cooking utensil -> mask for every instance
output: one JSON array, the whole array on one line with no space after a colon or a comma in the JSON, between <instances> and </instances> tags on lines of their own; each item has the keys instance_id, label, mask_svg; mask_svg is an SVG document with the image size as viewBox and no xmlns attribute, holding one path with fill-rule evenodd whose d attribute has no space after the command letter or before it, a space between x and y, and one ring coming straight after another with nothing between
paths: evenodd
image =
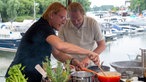
<instances>
[{"instance_id":1,"label":"cooking utensil","mask_svg":"<svg viewBox=\"0 0 146 82\"><path fill-rule=\"evenodd\" d=\"M126 71L132 71L135 73L132 75L137 76L141 76L142 74L142 68L143 70L142 66L142 62L140 61L118 61L114 62L110 63L110 64L114 69L122 74L122 76L128 75L126 73Z\"/></svg>"},{"instance_id":2,"label":"cooking utensil","mask_svg":"<svg viewBox=\"0 0 146 82\"><path fill-rule=\"evenodd\" d=\"M91 66L89 67L88 68L88 69L98 72L100 72L100 70L98 66ZM105 71L110 71L110 67L108 66L101 65L101 68Z\"/></svg>"},{"instance_id":3,"label":"cooking utensil","mask_svg":"<svg viewBox=\"0 0 146 82\"><path fill-rule=\"evenodd\" d=\"M101 66L98 65L99 69L100 69L104 76L106 76L106 75L101 67Z\"/></svg>"},{"instance_id":4,"label":"cooking utensil","mask_svg":"<svg viewBox=\"0 0 146 82\"><path fill-rule=\"evenodd\" d=\"M97 75L97 72L94 71L86 68L81 68L81 70L85 71L90 72Z\"/></svg>"},{"instance_id":5,"label":"cooking utensil","mask_svg":"<svg viewBox=\"0 0 146 82\"><path fill-rule=\"evenodd\" d=\"M97 65L99 69L100 69L104 76L105 74L105 76L107 75L103 72L105 71L101 68L101 64L102 66L104 62L105 61L102 61L100 66L98 63Z\"/></svg>"},{"instance_id":6,"label":"cooking utensil","mask_svg":"<svg viewBox=\"0 0 146 82\"><path fill-rule=\"evenodd\" d=\"M42 81L40 82L49 82L51 81L47 78L47 74L42 67L38 64L35 66L35 68L42 76Z\"/></svg>"},{"instance_id":7,"label":"cooking utensil","mask_svg":"<svg viewBox=\"0 0 146 82\"><path fill-rule=\"evenodd\" d=\"M102 66L104 62L103 60L100 65Z\"/></svg>"},{"instance_id":8,"label":"cooking utensil","mask_svg":"<svg viewBox=\"0 0 146 82\"><path fill-rule=\"evenodd\" d=\"M94 82L94 74L90 72L84 71L76 71L75 73L74 71L71 75L72 82Z\"/></svg>"},{"instance_id":9,"label":"cooking utensil","mask_svg":"<svg viewBox=\"0 0 146 82\"><path fill-rule=\"evenodd\" d=\"M121 74L117 72L112 72L108 71L110 72L104 72L106 75L107 76L103 75L102 71L101 73L100 71L97 75L99 82L120 82Z\"/></svg>"},{"instance_id":10,"label":"cooking utensil","mask_svg":"<svg viewBox=\"0 0 146 82\"><path fill-rule=\"evenodd\" d=\"M39 64L38 63L35 67L35 68L43 77L44 78L48 77L47 76L47 74Z\"/></svg>"},{"instance_id":11,"label":"cooking utensil","mask_svg":"<svg viewBox=\"0 0 146 82\"><path fill-rule=\"evenodd\" d=\"M91 72L95 74L96 74L98 73L94 71L86 68L80 68L84 71ZM101 67L98 66L101 71L103 74L103 75L107 76L106 75Z\"/></svg>"}]
</instances>

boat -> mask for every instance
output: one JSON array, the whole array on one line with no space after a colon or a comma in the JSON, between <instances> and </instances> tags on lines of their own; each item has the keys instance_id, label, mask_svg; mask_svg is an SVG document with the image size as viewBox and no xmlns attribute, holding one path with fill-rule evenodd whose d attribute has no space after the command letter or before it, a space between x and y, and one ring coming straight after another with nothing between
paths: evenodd
<instances>
[{"instance_id":1,"label":"boat","mask_svg":"<svg viewBox=\"0 0 146 82\"><path fill-rule=\"evenodd\" d=\"M102 33L104 36L106 41L112 40L116 40L117 38L117 34L113 33L112 30L112 26L111 28L112 24L111 23L103 22L105 23L101 23L101 28L102 26L101 31L102 29Z\"/></svg>"},{"instance_id":2,"label":"boat","mask_svg":"<svg viewBox=\"0 0 146 82\"><path fill-rule=\"evenodd\" d=\"M137 32L136 27L135 27L128 23L119 23L118 25L121 29L122 27L122 29L124 32L124 34L135 34Z\"/></svg>"},{"instance_id":3,"label":"boat","mask_svg":"<svg viewBox=\"0 0 146 82\"><path fill-rule=\"evenodd\" d=\"M8 29L10 28L5 25L2 25L1 23L0 28L0 50L6 51L10 51L8 50L12 51L16 51L16 50L18 47L21 40L22 36L20 32L13 31L10 29Z\"/></svg>"}]
</instances>

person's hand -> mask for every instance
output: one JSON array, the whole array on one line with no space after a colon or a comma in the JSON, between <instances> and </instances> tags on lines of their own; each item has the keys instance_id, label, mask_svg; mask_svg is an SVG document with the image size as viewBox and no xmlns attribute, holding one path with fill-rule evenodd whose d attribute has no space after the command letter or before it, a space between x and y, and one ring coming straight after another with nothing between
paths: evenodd
<instances>
[{"instance_id":1,"label":"person's hand","mask_svg":"<svg viewBox=\"0 0 146 82\"><path fill-rule=\"evenodd\" d=\"M99 66L100 64L99 54L98 54L94 52L90 52L88 55L88 56L95 64Z\"/></svg>"},{"instance_id":2,"label":"person's hand","mask_svg":"<svg viewBox=\"0 0 146 82\"><path fill-rule=\"evenodd\" d=\"M87 57L81 61L81 64L84 66L82 67L87 67L89 64L91 60Z\"/></svg>"},{"instance_id":3,"label":"person's hand","mask_svg":"<svg viewBox=\"0 0 146 82\"><path fill-rule=\"evenodd\" d=\"M76 70L81 70L81 69L83 66L81 62L74 58L72 59L70 64L74 66Z\"/></svg>"}]
</instances>

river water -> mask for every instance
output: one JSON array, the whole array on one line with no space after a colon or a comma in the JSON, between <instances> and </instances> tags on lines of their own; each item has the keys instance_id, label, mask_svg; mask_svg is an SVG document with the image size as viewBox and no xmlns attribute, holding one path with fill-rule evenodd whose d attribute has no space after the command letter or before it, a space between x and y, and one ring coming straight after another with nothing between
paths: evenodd
<instances>
[{"instance_id":1,"label":"river water","mask_svg":"<svg viewBox=\"0 0 146 82\"><path fill-rule=\"evenodd\" d=\"M140 48L146 48L146 32L142 32L144 33L140 33L128 35L121 36L116 39L117 40L111 41L106 42L107 47L106 48L102 54L100 56L101 61L104 61L104 63L102 64L110 66L110 63L116 61L120 61L129 60L129 58L127 54L130 54L135 55L140 54ZM7 69L14 57L15 53L9 52L0 51L0 82L5 82L3 76L4 76ZM114 68L111 68L111 70L114 70Z\"/></svg>"},{"instance_id":2,"label":"river water","mask_svg":"<svg viewBox=\"0 0 146 82\"><path fill-rule=\"evenodd\" d=\"M107 42L107 45L106 49L100 56L101 61L104 61L105 65L111 66L110 65L110 63L117 61L132 60L132 58L133 60L132 55L133 57L138 54L141 55L140 47L141 48L146 49L146 32L142 32L144 33L139 33L135 34L125 35L118 38L116 39L118 40L112 41ZM131 58L130 59L128 55L130 55Z\"/></svg>"}]
</instances>

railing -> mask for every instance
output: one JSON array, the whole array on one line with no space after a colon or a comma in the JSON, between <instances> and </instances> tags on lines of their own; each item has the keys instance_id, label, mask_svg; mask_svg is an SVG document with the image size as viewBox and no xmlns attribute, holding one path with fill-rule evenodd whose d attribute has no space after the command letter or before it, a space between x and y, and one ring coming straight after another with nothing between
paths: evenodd
<instances>
[{"instance_id":1,"label":"railing","mask_svg":"<svg viewBox=\"0 0 146 82\"><path fill-rule=\"evenodd\" d=\"M145 67L146 69L146 49L140 49L141 51L142 61L143 67Z\"/></svg>"},{"instance_id":2,"label":"railing","mask_svg":"<svg viewBox=\"0 0 146 82\"><path fill-rule=\"evenodd\" d=\"M146 79L146 49L140 49L141 51L141 58L143 69L143 74Z\"/></svg>"}]
</instances>

